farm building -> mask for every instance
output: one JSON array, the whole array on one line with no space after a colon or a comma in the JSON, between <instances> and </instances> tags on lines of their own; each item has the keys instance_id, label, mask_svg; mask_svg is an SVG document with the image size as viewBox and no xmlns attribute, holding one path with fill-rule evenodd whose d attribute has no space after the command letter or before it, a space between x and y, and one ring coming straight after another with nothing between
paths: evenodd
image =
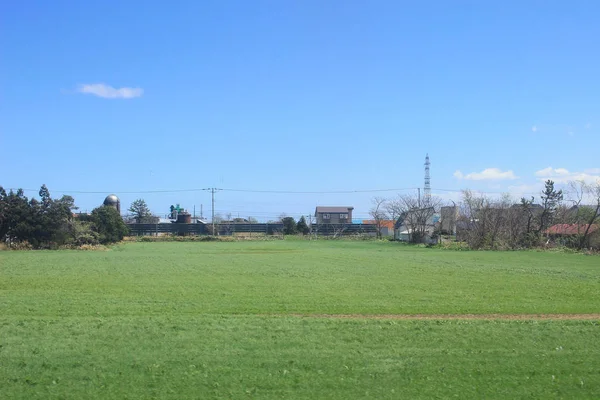
<instances>
[{"instance_id":1,"label":"farm building","mask_svg":"<svg viewBox=\"0 0 600 400\"><path fill-rule=\"evenodd\" d=\"M544 233L553 241L556 243L569 246L574 244L578 244L581 239L587 232L586 243L584 243L584 247L591 247L596 248L600 247L600 229L598 225L594 224L590 225L586 224L556 224L547 229Z\"/></svg>"}]
</instances>

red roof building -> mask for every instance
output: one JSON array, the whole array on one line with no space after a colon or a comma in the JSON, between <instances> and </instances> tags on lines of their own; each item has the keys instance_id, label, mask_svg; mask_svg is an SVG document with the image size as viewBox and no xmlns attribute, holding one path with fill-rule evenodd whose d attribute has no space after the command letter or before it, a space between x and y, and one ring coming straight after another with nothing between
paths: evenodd
<instances>
[{"instance_id":1,"label":"red roof building","mask_svg":"<svg viewBox=\"0 0 600 400\"><path fill-rule=\"evenodd\" d=\"M583 225L575 224L557 224L552 226L545 231L546 234L551 235L571 236L572 235L583 235L588 227L588 224L581 224ZM592 224L589 228L588 234L591 234L599 229L598 225Z\"/></svg>"}]
</instances>

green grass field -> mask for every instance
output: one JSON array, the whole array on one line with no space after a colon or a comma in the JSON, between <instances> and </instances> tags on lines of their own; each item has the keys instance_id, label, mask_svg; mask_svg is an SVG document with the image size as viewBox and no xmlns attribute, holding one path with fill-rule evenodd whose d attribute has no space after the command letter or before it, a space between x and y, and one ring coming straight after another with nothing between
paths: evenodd
<instances>
[{"instance_id":1,"label":"green grass field","mask_svg":"<svg viewBox=\"0 0 600 400\"><path fill-rule=\"evenodd\" d=\"M283 241L268 242L130 243L105 251L58 251L0 252L0 398L118 398L342 398L600 398L600 317L581 316L571 320L527 318L523 320L500 319L507 315L538 314L600 314L600 258L575 254L528 252L456 252L412 247L386 242L321 241ZM482 319L446 319L444 315L481 314ZM435 319L405 318L410 315L437 315ZM402 315L404 319L364 317Z\"/></svg>"}]
</instances>

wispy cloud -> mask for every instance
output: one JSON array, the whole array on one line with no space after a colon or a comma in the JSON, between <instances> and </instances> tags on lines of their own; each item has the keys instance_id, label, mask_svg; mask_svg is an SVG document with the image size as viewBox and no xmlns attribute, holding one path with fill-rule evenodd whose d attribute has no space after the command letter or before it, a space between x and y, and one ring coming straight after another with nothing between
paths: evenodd
<instances>
[{"instance_id":1,"label":"wispy cloud","mask_svg":"<svg viewBox=\"0 0 600 400\"><path fill-rule=\"evenodd\" d=\"M570 181L584 181L590 183L600 181L600 168L595 168L587 169L582 172L572 172L564 168L556 168L548 167L535 172L535 176L542 180L552 180L556 183L566 183Z\"/></svg>"},{"instance_id":2,"label":"wispy cloud","mask_svg":"<svg viewBox=\"0 0 600 400\"><path fill-rule=\"evenodd\" d=\"M480 172L475 172L464 175L460 170L455 171L454 177L458 179L471 180L489 180L493 181L502 180L513 180L518 179L512 170L504 171L497 168L487 168Z\"/></svg>"},{"instance_id":3,"label":"wispy cloud","mask_svg":"<svg viewBox=\"0 0 600 400\"><path fill-rule=\"evenodd\" d=\"M82 84L78 86L77 91L84 94L91 94L100 97L110 99L129 99L143 96L144 90L141 88L135 88L129 87L115 88L111 86L101 83L96 83L94 84Z\"/></svg>"},{"instance_id":4,"label":"wispy cloud","mask_svg":"<svg viewBox=\"0 0 600 400\"><path fill-rule=\"evenodd\" d=\"M531 131L534 133L542 133L545 135L553 135L566 134L571 137L575 135L582 130L589 130L592 128L592 124L588 122L584 124L577 123L577 124L543 124L538 123L531 126Z\"/></svg>"}]
</instances>

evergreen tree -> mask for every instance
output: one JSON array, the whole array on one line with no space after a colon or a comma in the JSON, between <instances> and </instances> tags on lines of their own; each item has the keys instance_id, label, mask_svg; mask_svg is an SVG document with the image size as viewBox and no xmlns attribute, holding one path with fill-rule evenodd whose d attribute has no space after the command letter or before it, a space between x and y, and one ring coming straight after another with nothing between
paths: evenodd
<instances>
[{"instance_id":1,"label":"evergreen tree","mask_svg":"<svg viewBox=\"0 0 600 400\"><path fill-rule=\"evenodd\" d=\"M540 223L539 228L538 235L545 231L552 223L558 207L560 203L563 199L563 191L561 190L556 191L554 187L554 182L551 180L547 180L545 183L545 188L541 195L543 210L540 216Z\"/></svg>"},{"instance_id":2,"label":"evergreen tree","mask_svg":"<svg viewBox=\"0 0 600 400\"><path fill-rule=\"evenodd\" d=\"M296 222L293 217L283 217L281 220L283 224L283 233L288 235L292 235L296 233Z\"/></svg>"},{"instance_id":3,"label":"evergreen tree","mask_svg":"<svg viewBox=\"0 0 600 400\"><path fill-rule=\"evenodd\" d=\"M136 199L131 205L128 211L132 213L136 223L145 223L152 219L151 213L144 199Z\"/></svg>"},{"instance_id":4,"label":"evergreen tree","mask_svg":"<svg viewBox=\"0 0 600 400\"><path fill-rule=\"evenodd\" d=\"M9 211L8 206L8 199L7 194L4 188L0 185L0 241L4 241L8 232L8 215Z\"/></svg>"},{"instance_id":5,"label":"evergreen tree","mask_svg":"<svg viewBox=\"0 0 600 400\"><path fill-rule=\"evenodd\" d=\"M97 232L100 243L104 244L115 243L123 239L124 236L128 234L128 229L126 225L117 210L110 206L102 206L93 210L92 213L93 228L95 232Z\"/></svg>"},{"instance_id":6,"label":"evergreen tree","mask_svg":"<svg viewBox=\"0 0 600 400\"><path fill-rule=\"evenodd\" d=\"M307 224L304 216L300 216L302 217L298 220L296 227L297 232L301 233L304 235L308 234L310 231L310 229Z\"/></svg>"},{"instance_id":7,"label":"evergreen tree","mask_svg":"<svg viewBox=\"0 0 600 400\"><path fill-rule=\"evenodd\" d=\"M40 201L34 198L28 199L24 194L23 190L19 189L16 193L11 191L7 194L5 190L0 187L0 240L11 243L20 242L28 242L34 248L53 248L73 242L72 223L72 210L76 208L72 196L64 196L60 199L53 200L47 187L43 185L39 191Z\"/></svg>"},{"instance_id":8,"label":"evergreen tree","mask_svg":"<svg viewBox=\"0 0 600 400\"><path fill-rule=\"evenodd\" d=\"M4 240L8 239L9 242L16 242L29 241L34 221L33 220L29 202L22 189L18 189L16 193L11 190L5 198L5 220L3 230L7 231L6 232L3 238Z\"/></svg>"}]
</instances>

